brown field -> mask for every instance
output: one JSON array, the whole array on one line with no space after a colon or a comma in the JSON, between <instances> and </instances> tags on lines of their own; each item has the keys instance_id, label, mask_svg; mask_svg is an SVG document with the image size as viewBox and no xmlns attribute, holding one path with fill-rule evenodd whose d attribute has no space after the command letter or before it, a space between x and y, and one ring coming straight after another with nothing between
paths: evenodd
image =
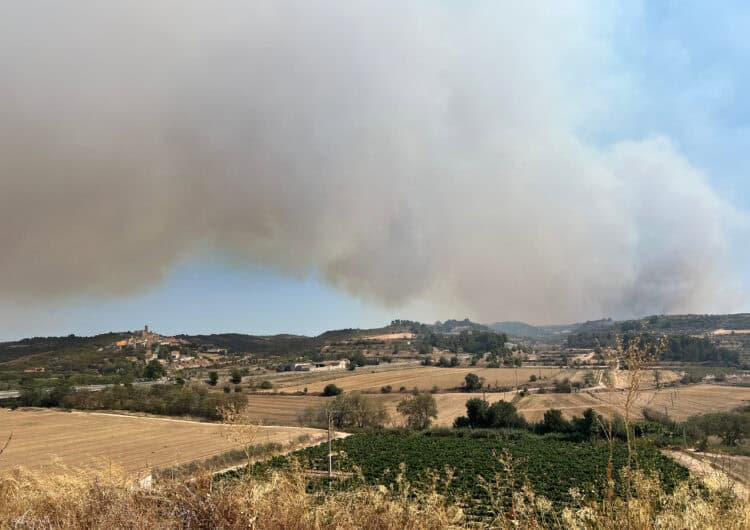
<instances>
[{"instance_id":1,"label":"brown field","mask_svg":"<svg viewBox=\"0 0 750 530\"><path fill-rule=\"evenodd\" d=\"M249 420L266 425L299 425L299 417L307 407L319 408L332 399L319 396L309 396L262 394L253 394L248 396L247 416Z\"/></svg>"},{"instance_id":2,"label":"brown field","mask_svg":"<svg viewBox=\"0 0 750 530\"><path fill-rule=\"evenodd\" d=\"M423 391L431 390L435 385L440 390L451 390L458 389L463 385L466 374L474 373L485 379L485 383L494 386L522 386L528 383L531 375L551 380L559 380L567 378L572 382L583 382L586 372L594 372L598 381L602 381L602 370L581 368L571 368L563 369L551 367L492 368L466 367L449 368L427 367L412 363L399 363L360 368L355 372L346 371L318 372L287 372L258 377L258 380L271 379L279 392L302 392L306 387L309 393L319 393L329 383L333 383L347 391L358 390L368 392L379 391L381 387L389 385L397 392L402 385L411 391L415 387ZM641 374L641 388L656 388L654 372L650 370ZM663 384L675 381L682 376L676 371L662 369L660 373L660 379ZM627 387L629 373L625 371L617 372L616 381L617 388Z\"/></svg>"},{"instance_id":3,"label":"brown field","mask_svg":"<svg viewBox=\"0 0 750 530\"><path fill-rule=\"evenodd\" d=\"M7 449L0 457L0 470L21 466L37 468L58 462L69 466L84 466L103 461L110 461L134 473L139 473L154 467L166 467L205 459L232 449L235 445L221 435L225 425L164 418L130 416L102 413L64 412L48 410L24 409L14 410L0 409L0 439L4 442L12 432L13 437ZM316 438L324 438L324 431L295 427L261 427L256 439L257 444L272 442L285 443L302 434L309 434Z\"/></svg>"},{"instance_id":4,"label":"brown field","mask_svg":"<svg viewBox=\"0 0 750 530\"><path fill-rule=\"evenodd\" d=\"M641 417L641 410L645 407L668 413L675 420L684 420L690 416L715 411L725 411L733 409L750 401L750 388L701 384L658 390L648 390L641 393L631 409L634 417ZM587 408L591 407L601 414L608 414L613 410L624 415L625 392L585 392L569 394L532 394L519 400L516 405L529 421L539 421L547 409L554 408L562 410L566 416L579 415Z\"/></svg>"},{"instance_id":5,"label":"brown field","mask_svg":"<svg viewBox=\"0 0 750 530\"><path fill-rule=\"evenodd\" d=\"M435 394L434 397L436 401L438 413L437 419L432 421L434 426L452 426L454 419L459 416L467 414L465 404L469 399L483 397L491 403L504 399L509 402L515 396L511 391L507 393L453 393ZM390 416L392 426L400 426L404 424L404 419L396 410L398 402L405 397L405 394L389 394L376 397L383 402Z\"/></svg>"},{"instance_id":6,"label":"brown field","mask_svg":"<svg viewBox=\"0 0 750 530\"><path fill-rule=\"evenodd\" d=\"M640 388L645 389L656 389L656 370L645 370L640 373ZM681 378L681 374L673 370L659 369L658 373L659 380L661 384L666 384L674 382ZM632 374L628 370L616 371L615 382L616 388L624 389L630 385Z\"/></svg>"},{"instance_id":7,"label":"brown field","mask_svg":"<svg viewBox=\"0 0 750 530\"><path fill-rule=\"evenodd\" d=\"M251 376L247 381L252 381L257 384L266 379L272 381L274 385L278 390L288 392L291 388L295 391L302 391L310 384L323 382L323 386L328 383L342 377L353 375L355 373L359 375L406 370L420 367L419 362L399 362L397 363L386 363L378 365L372 365L358 368L355 372L344 370L323 371L313 372L296 371L286 372L270 372Z\"/></svg>"},{"instance_id":8,"label":"brown field","mask_svg":"<svg viewBox=\"0 0 750 530\"><path fill-rule=\"evenodd\" d=\"M279 379L274 381L278 386L279 390L289 392L301 391L306 387L310 393L321 392L326 384L332 382L347 391L378 391L382 386L390 385L396 392L403 386L410 390L414 388L426 391L436 387L441 390L458 388L463 385L465 376L469 373L474 373L485 379L486 384L505 386L523 385L528 382L531 375L546 377L553 377L562 372L557 368L536 368L524 367L516 369L510 368L449 368L427 367L411 365L405 368L359 373L346 372L328 373L325 378L316 379L311 378L305 383Z\"/></svg>"}]
</instances>

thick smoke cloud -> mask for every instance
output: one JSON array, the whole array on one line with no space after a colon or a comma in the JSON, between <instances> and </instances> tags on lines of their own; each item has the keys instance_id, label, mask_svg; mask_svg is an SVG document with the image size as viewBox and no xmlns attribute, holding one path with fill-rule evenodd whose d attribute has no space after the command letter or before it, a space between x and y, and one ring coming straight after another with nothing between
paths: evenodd
<instances>
[{"instance_id":1,"label":"thick smoke cloud","mask_svg":"<svg viewBox=\"0 0 750 530\"><path fill-rule=\"evenodd\" d=\"M662 312L719 310L731 305L726 226L739 214L721 199L667 138L657 136L601 148L583 142L577 132L611 103L575 80L593 78L608 62L607 30L610 14L583 3L449 3L305 1L217 1L103 2L5 2L0 14L0 299L33 304L75 295L115 296L154 286L180 260L200 252L222 252L238 262L266 264L291 275L318 272L328 283L395 308L414 300L427 301L448 315L468 314L477 319L521 318L536 322Z\"/></svg>"}]
</instances>

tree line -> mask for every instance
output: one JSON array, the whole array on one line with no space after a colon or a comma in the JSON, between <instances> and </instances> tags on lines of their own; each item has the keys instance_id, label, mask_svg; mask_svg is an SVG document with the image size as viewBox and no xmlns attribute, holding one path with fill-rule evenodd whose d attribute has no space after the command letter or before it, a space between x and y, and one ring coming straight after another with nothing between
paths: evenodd
<instances>
[{"instance_id":1,"label":"tree line","mask_svg":"<svg viewBox=\"0 0 750 530\"><path fill-rule=\"evenodd\" d=\"M612 419L605 419L591 408L586 409L580 417L576 416L566 420L561 410L552 408L546 411L541 422L528 422L517 410L513 403L501 400L491 404L483 398L471 398L466 403L466 415L457 417L453 424L453 428L522 429L538 434L558 433L582 440L612 436L617 439L626 440L628 427L622 416L614 415ZM650 436L655 442L670 446L675 441L696 443L698 449L705 449L708 445L708 438L714 436L719 438L724 446L730 448L738 448L746 438L750 437L750 405L737 410L728 412L714 412L690 417L684 422L677 422L666 415L650 409L643 409L644 420L631 422L631 434L636 437Z\"/></svg>"},{"instance_id":2,"label":"tree line","mask_svg":"<svg viewBox=\"0 0 750 530\"><path fill-rule=\"evenodd\" d=\"M63 383L49 389L33 388L24 389L14 404L21 406L46 407L57 407L82 410L123 410L173 416L191 416L214 420L222 419L220 409L225 408L229 405L244 407L248 399L242 394L222 394L179 384L159 385L140 387L129 384L112 386L98 391L75 390L72 386Z\"/></svg>"}]
</instances>

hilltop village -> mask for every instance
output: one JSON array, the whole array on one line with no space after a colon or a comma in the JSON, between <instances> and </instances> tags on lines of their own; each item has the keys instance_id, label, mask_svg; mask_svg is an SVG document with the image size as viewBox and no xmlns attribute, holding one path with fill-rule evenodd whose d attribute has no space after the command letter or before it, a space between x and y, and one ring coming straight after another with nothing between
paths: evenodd
<instances>
[{"instance_id":1,"label":"hilltop village","mask_svg":"<svg viewBox=\"0 0 750 530\"><path fill-rule=\"evenodd\" d=\"M109 349L119 352L127 352L132 351L133 355L126 356L127 360L135 363L141 361L148 363L155 361L165 367L177 369L202 368L219 364L226 359L227 349L218 347L194 344L187 339L161 335L151 330L147 324L142 331L133 333L130 337L116 341L99 350Z\"/></svg>"}]
</instances>

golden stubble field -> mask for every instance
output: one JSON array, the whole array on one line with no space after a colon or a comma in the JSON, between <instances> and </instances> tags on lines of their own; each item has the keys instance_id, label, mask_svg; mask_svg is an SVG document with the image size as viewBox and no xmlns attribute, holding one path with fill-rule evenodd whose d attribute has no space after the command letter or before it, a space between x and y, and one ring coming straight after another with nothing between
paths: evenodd
<instances>
[{"instance_id":1,"label":"golden stubble field","mask_svg":"<svg viewBox=\"0 0 750 530\"><path fill-rule=\"evenodd\" d=\"M641 418L643 408L651 408L668 415L676 420L682 421L693 415L719 411L728 411L745 404L750 400L750 388L701 384L654 390L645 390L638 395L631 408L631 417ZM624 407L627 394L623 390L614 392L585 392L566 394L532 394L519 400L516 405L520 412L530 421L540 421L545 411L551 408L561 409L566 416L580 416L585 409L590 407L603 415L608 415L613 411L623 415L625 411Z\"/></svg>"},{"instance_id":2,"label":"golden stubble field","mask_svg":"<svg viewBox=\"0 0 750 530\"><path fill-rule=\"evenodd\" d=\"M642 418L642 408L647 407L668 413L672 418L682 421L692 415L716 411L728 411L747 403L750 399L750 388L702 384L658 390L644 390L634 402L631 417ZM561 409L566 417L580 416L586 408L593 408L600 414L609 416L613 411L624 416L625 391L609 392L590 392L531 394L525 397L519 397L515 403L520 413L530 421L540 421L545 411L551 408ZM249 417L255 421L288 425L299 425L299 418L307 407L319 408L332 398L323 398L316 396L294 396L279 394L249 395ZM465 414L465 404L468 399L485 397L490 403L501 400L512 401L517 394L511 392L479 392L475 393L451 392L434 394L438 410L438 419L433 423L437 426L451 426L456 417ZM372 398L383 403L390 416L392 425L400 425L404 420L396 411L397 403L409 394L394 391L390 394L372 393Z\"/></svg>"},{"instance_id":3,"label":"golden stubble field","mask_svg":"<svg viewBox=\"0 0 750 530\"><path fill-rule=\"evenodd\" d=\"M125 468L128 472L139 473L151 468L166 467L205 459L232 449L237 445L221 435L225 425L175 419L118 415L114 414L27 409L9 410L0 408L0 439L2 444L12 432L13 437L7 449L0 457L0 471L19 466L37 468L47 466L56 462L72 466L100 465L104 462L111 462ZM269 442L286 443L305 433L322 441L325 432L315 429L273 426L275 427L260 427L254 442L260 444Z\"/></svg>"},{"instance_id":4,"label":"golden stubble field","mask_svg":"<svg viewBox=\"0 0 750 530\"><path fill-rule=\"evenodd\" d=\"M436 386L439 390L457 389L463 385L465 376L473 372L493 386L520 386L527 383L531 375L546 378L553 378L565 372L558 368L538 368L534 367L508 368L483 368L473 367L447 368L416 366L413 365L399 369L391 369L382 371L321 373L308 374L305 382L281 378L274 381L279 391L288 392L303 391L306 387L309 393L320 393L328 383L333 383L347 391L378 391L389 384L395 392L404 387L410 391L416 388L421 391L428 391Z\"/></svg>"},{"instance_id":5,"label":"golden stubble field","mask_svg":"<svg viewBox=\"0 0 750 530\"><path fill-rule=\"evenodd\" d=\"M582 383L587 373L592 373L597 384L603 386L603 369L540 367L498 368L466 367L445 368L412 364L394 364L360 368L353 372L347 371L315 372L288 372L265 377L272 380L277 392L289 393L306 391L311 394L320 393L327 384L333 383L347 391L377 392L383 387L389 385L395 393L402 387L411 392L415 387L421 391L428 391L436 387L439 391L453 390L458 391L463 386L465 376L469 373L475 373L492 387L521 387L528 383L532 375L548 386L552 385L555 380L569 379L572 383L577 382ZM656 387L655 370L647 370L641 373L641 387L645 389ZM672 370L659 370L659 379L662 384L672 383L682 375ZM617 388L623 388L628 385L629 372L617 372L614 378L614 383Z\"/></svg>"},{"instance_id":6,"label":"golden stubble field","mask_svg":"<svg viewBox=\"0 0 750 530\"><path fill-rule=\"evenodd\" d=\"M248 420L263 425L287 425L294 426L299 425L300 415L309 407L320 408L326 403L330 402L333 398L314 396L282 395L265 394L249 394L248 403L245 413Z\"/></svg>"}]
</instances>

